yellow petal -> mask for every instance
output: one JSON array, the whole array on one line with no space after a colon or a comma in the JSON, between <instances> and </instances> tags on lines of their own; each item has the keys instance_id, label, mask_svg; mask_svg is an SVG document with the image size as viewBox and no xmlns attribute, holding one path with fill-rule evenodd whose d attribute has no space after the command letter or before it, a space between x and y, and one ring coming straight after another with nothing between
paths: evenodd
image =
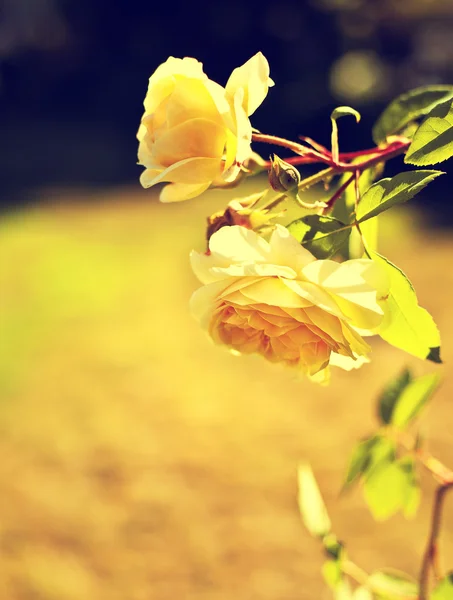
<instances>
[{"instance_id":1,"label":"yellow petal","mask_svg":"<svg viewBox=\"0 0 453 600\"><path fill-rule=\"evenodd\" d=\"M323 287L336 296L382 315L382 311L376 299L382 297L388 290L389 282L384 270L375 262L367 259L347 260L340 264L330 260L320 260L305 267L302 272L309 280Z\"/></svg>"},{"instance_id":2,"label":"yellow petal","mask_svg":"<svg viewBox=\"0 0 453 600\"><path fill-rule=\"evenodd\" d=\"M151 183L164 171L161 169L145 169L147 170L143 171L140 177L140 181L141 185L145 188L151 187L155 183Z\"/></svg>"},{"instance_id":3,"label":"yellow petal","mask_svg":"<svg viewBox=\"0 0 453 600\"><path fill-rule=\"evenodd\" d=\"M210 183L209 182L205 184L200 184L173 183L165 186L161 191L159 198L161 202L165 203L178 202L190 199L200 195L209 188Z\"/></svg>"},{"instance_id":4,"label":"yellow petal","mask_svg":"<svg viewBox=\"0 0 453 600\"><path fill-rule=\"evenodd\" d=\"M315 305L332 314L344 318L343 314L339 307L330 295L324 290L318 286L310 282L282 279L282 282L292 290L303 298L307 300L311 305Z\"/></svg>"},{"instance_id":5,"label":"yellow petal","mask_svg":"<svg viewBox=\"0 0 453 600\"><path fill-rule=\"evenodd\" d=\"M219 294L228 286L228 280L223 280L225 281L215 282L201 287L192 294L189 304L192 316L199 322L202 327L207 329L212 318L213 314Z\"/></svg>"},{"instance_id":6,"label":"yellow petal","mask_svg":"<svg viewBox=\"0 0 453 600\"><path fill-rule=\"evenodd\" d=\"M232 73L227 83L226 88L227 96L233 98L237 90L241 88L245 90L242 104L247 115L250 116L264 100L268 92L268 88L275 84L269 77L269 66L268 62L261 52L259 52L243 65L235 69Z\"/></svg>"},{"instance_id":7,"label":"yellow petal","mask_svg":"<svg viewBox=\"0 0 453 600\"><path fill-rule=\"evenodd\" d=\"M147 188L163 181L170 181L176 183L196 184L200 185L212 182L216 177L221 169L221 163L218 159L212 158L188 158L172 165L156 174L156 171L150 169L143 172L140 180L142 185Z\"/></svg>"},{"instance_id":8,"label":"yellow petal","mask_svg":"<svg viewBox=\"0 0 453 600\"><path fill-rule=\"evenodd\" d=\"M170 94L175 82L175 76L181 75L190 78L204 80L208 77L204 74L202 63L193 58L186 57L182 59L169 57L166 62L160 65L149 79L148 92L144 103L146 112L152 113L161 101Z\"/></svg>"},{"instance_id":9,"label":"yellow petal","mask_svg":"<svg viewBox=\"0 0 453 600\"><path fill-rule=\"evenodd\" d=\"M330 365L339 367L347 371L354 369L358 369L365 364L370 362L369 358L365 356L358 356L354 358L349 357L340 355L336 353L332 353L330 357Z\"/></svg>"},{"instance_id":10,"label":"yellow petal","mask_svg":"<svg viewBox=\"0 0 453 600\"><path fill-rule=\"evenodd\" d=\"M300 308L304 308L311 305L311 303L284 285L283 280L274 278L265 278L241 290L242 295L246 296L250 300L254 302L272 305L277 307Z\"/></svg>"},{"instance_id":11,"label":"yellow petal","mask_svg":"<svg viewBox=\"0 0 453 600\"><path fill-rule=\"evenodd\" d=\"M223 257L229 259L231 263L256 262L254 261L266 262L269 254L269 245L264 239L254 232L243 227L237 226L223 227L212 235L209 244L210 251Z\"/></svg>"},{"instance_id":12,"label":"yellow petal","mask_svg":"<svg viewBox=\"0 0 453 600\"><path fill-rule=\"evenodd\" d=\"M152 148L152 154L154 163L167 167L185 159L196 157L221 159L222 157L226 139L225 131L223 127L212 121L201 118L197 118L181 123L165 132L154 144Z\"/></svg>"},{"instance_id":13,"label":"yellow petal","mask_svg":"<svg viewBox=\"0 0 453 600\"><path fill-rule=\"evenodd\" d=\"M290 234L287 228L281 225L277 224L272 234L270 241L271 254L270 259L277 264L290 266L298 273L303 267L312 262L316 261L315 257L307 250L301 246L299 242Z\"/></svg>"},{"instance_id":14,"label":"yellow petal","mask_svg":"<svg viewBox=\"0 0 453 600\"><path fill-rule=\"evenodd\" d=\"M296 277L296 273L289 267L280 265L253 263L248 263L244 264L236 264L225 267L214 267L212 272L222 275L238 277L280 277L293 279Z\"/></svg>"},{"instance_id":15,"label":"yellow petal","mask_svg":"<svg viewBox=\"0 0 453 600\"><path fill-rule=\"evenodd\" d=\"M308 375L309 379L313 382L325 386L329 384L331 376L331 372L328 366L327 367L318 372L313 375Z\"/></svg>"},{"instance_id":16,"label":"yellow petal","mask_svg":"<svg viewBox=\"0 0 453 600\"><path fill-rule=\"evenodd\" d=\"M204 81L194 79L182 78L178 78L173 91L166 104L166 120L168 129L195 118L203 118L214 122L218 125L224 128L224 122L217 106L207 88Z\"/></svg>"}]
</instances>

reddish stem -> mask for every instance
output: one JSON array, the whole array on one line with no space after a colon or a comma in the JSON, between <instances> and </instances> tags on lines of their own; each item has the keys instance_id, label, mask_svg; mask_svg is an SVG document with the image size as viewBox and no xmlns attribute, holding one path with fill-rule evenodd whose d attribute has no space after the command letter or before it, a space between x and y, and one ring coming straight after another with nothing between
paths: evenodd
<instances>
[{"instance_id":1,"label":"reddish stem","mask_svg":"<svg viewBox=\"0 0 453 600\"><path fill-rule=\"evenodd\" d=\"M322 162L334 168L336 173L362 171L380 162L388 160L405 152L410 145L411 141L406 138L399 138L393 141L383 148L378 147L361 151L350 153L340 153L338 161L334 161L330 153L324 154L297 143L274 136L270 136L263 134L253 134L252 139L254 141L283 146L299 154L299 156L287 158L286 162L293 165L312 164ZM367 156L371 154L371 158L366 159L362 162L353 164L347 161L363 156ZM270 163L268 160L265 167L270 167Z\"/></svg>"},{"instance_id":2,"label":"reddish stem","mask_svg":"<svg viewBox=\"0 0 453 600\"><path fill-rule=\"evenodd\" d=\"M419 600L427 600L428 596L429 580L430 570L434 568L437 562L438 556L438 545L437 541L439 536L441 525L442 513L445 497L448 490L453 488L453 480L440 485L436 490L431 521L431 525L429 537L422 561L419 579Z\"/></svg>"},{"instance_id":3,"label":"reddish stem","mask_svg":"<svg viewBox=\"0 0 453 600\"><path fill-rule=\"evenodd\" d=\"M347 188L352 182L354 180L355 174L353 173L337 190L333 195L326 203L327 206L323 209L322 214L324 214L330 210L334 205L336 201L340 198Z\"/></svg>"}]
</instances>

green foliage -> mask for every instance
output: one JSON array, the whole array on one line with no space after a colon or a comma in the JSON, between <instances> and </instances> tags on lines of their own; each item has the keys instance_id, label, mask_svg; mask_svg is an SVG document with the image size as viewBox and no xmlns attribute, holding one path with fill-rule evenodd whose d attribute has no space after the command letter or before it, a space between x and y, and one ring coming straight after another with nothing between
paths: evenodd
<instances>
[{"instance_id":1,"label":"green foliage","mask_svg":"<svg viewBox=\"0 0 453 600\"><path fill-rule=\"evenodd\" d=\"M451 600L453 597L453 571L446 575L446 577L441 580L433 591L430 597L430 600Z\"/></svg>"},{"instance_id":2,"label":"green foliage","mask_svg":"<svg viewBox=\"0 0 453 600\"><path fill-rule=\"evenodd\" d=\"M351 230L348 226L334 218L326 216L316 215L308 215L292 222L287 228L293 236L316 257L322 259L328 258L337 253L349 237Z\"/></svg>"},{"instance_id":3,"label":"green foliage","mask_svg":"<svg viewBox=\"0 0 453 600\"><path fill-rule=\"evenodd\" d=\"M424 86L403 94L394 99L380 116L373 128L373 139L377 145L384 142L388 136L401 132L410 122L426 115L437 105L453 95L453 86L449 85L438 85L434 86Z\"/></svg>"},{"instance_id":4,"label":"green foliage","mask_svg":"<svg viewBox=\"0 0 453 600\"><path fill-rule=\"evenodd\" d=\"M419 166L432 165L446 160L453 156L453 101L451 99L436 106L416 131L411 144L405 156L405 162L411 164Z\"/></svg>"},{"instance_id":5,"label":"green foliage","mask_svg":"<svg viewBox=\"0 0 453 600\"><path fill-rule=\"evenodd\" d=\"M411 283L404 273L387 259L375 252L370 252L371 258L384 266L390 279L390 288L388 298L382 302L385 314L383 323L380 328L379 335L389 343L419 358L440 362L440 337L438 329L432 317L426 310L419 306L415 291Z\"/></svg>"},{"instance_id":6,"label":"green foliage","mask_svg":"<svg viewBox=\"0 0 453 600\"><path fill-rule=\"evenodd\" d=\"M328 559L322 566L322 574L324 579L327 584L331 589L336 590L341 583L343 576L341 564L341 560Z\"/></svg>"},{"instance_id":7,"label":"green foliage","mask_svg":"<svg viewBox=\"0 0 453 600\"><path fill-rule=\"evenodd\" d=\"M362 196L357 208L356 215L357 221L361 223L376 216L386 210L397 204L404 203L413 197L418 193L429 183L443 173L439 171L425 170L414 171L401 173L391 178L382 179L370 186L366 192Z\"/></svg>"},{"instance_id":8,"label":"green foliage","mask_svg":"<svg viewBox=\"0 0 453 600\"><path fill-rule=\"evenodd\" d=\"M387 569L374 572L368 577L367 585L373 592L386 600L408 600L412 598L416 600L418 593L418 587L416 582L404 573L391 569Z\"/></svg>"},{"instance_id":9,"label":"green foliage","mask_svg":"<svg viewBox=\"0 0 453 600\"><path fill-rule=\"evenodd\" d=\"M311 468L308 464L302 464L298 470L298 502L301 515L303 521L310 534L316 537L323 537L328 534L331 528L331 523L323 500Z\"/></svg>"},{"instance_id":10,"label":"green foliage","mask_svg":"<svg viewBox=\"0 0 453 600\"><path fill-rule=\"evenodd\" d=\"M407 368L389 383L378 398L378 417L383 426L376 434L361 441L354 448L349 464L343 488L343 490L358 480L362 481L365 500L375 520L384 520L401 510L406 518L414 517L420 501L420 489L417 479L414 458L410 455L398 456L395 433L404 429L414 420L437 387L439 380L438 374L428 374L415 379Z\"/></svg>"},{"instance_id":11,"label":"green foliage","mask_svg":"<svg viewBox=\"0 0 453 600\"><path fill-rule=\"evenodd\" d=\"M437 373L432 373L418 378L410 382L402 389L396 402L391 417L391 423L396 427L401 429L407 426L419 413L439 385L440 377Z\"/></svg>"},{"instance_id":12,"label":"green foliage","mask_svg":"<svg viewBox=\"0 0 453 600\"><path fill-rule=\"evenodd\" d=\"M406 459L397 460L390 456L385 459L380 460L378 464L372 469L366 477L364 483L364 496L368 506L373 516L377 520L384 520L392 516L401 509L408 516L414 513L414 487L415 483L414 464L409 465Z\"/></svg>"},{"instance_id":13,"label":"green foliage","mask_svg":"<svg viewBox=\"0 0 453 600\"><path fill-rule=\"evenodd\" d=\"M380 444L381 440L386 439L379 436L374 436L361 441L356 446L352 454L344 483L344 489L349 486L367 471L372 461L372 453L374 447Z\"/></svg>"},{"instance_id":14,"label":"green foliage","mask_svg":"<svg viewBox=\"0 0 453 600\"><path fill-rule=\"evenodd\" d=\"M411 372L407 369L406 369L387 385L381 394L378 400L378 414L380 419L383 424L388 424L392 421L392 416L395 406L399 399L403 390L404 390L413 379Z\"/></svg>"}]
</instances>

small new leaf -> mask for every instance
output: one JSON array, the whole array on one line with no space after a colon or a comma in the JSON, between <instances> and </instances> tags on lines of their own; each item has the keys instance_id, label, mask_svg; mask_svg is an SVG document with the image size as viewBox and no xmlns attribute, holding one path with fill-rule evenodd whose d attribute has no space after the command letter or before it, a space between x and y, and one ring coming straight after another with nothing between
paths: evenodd
<instances>
[{"instance_id":1,"label":"small new leaf","mask_svg":"<svg viewBox=\"0 0 453 600\"><path fill-rule=\"evenodd\" d=\"M433 591L430 597L430 600L451 600L453 597L453 570L445 577L440 581Z\"/></svg>"},{"instance_id":2,"label":"small new leaf","mask_svg":"<svg viewBox=\"0 0 453 600\"><path fill-rule=\"evenodd\" d=\"M360 113L356 110L350 107L346 106L341 106L334 109L331 114L331 118L332 120L336 120L339 118L350 115L355 117L357 123L360 121L361 117Z\"/></svg>"},{"instance_id":3,"label":"small new leaf","mask_svg":"<svg viewBox=\"0 0 453 600\"><path fill-rule=\"evenodd\" d=\"M300 513L303 521L310 534L316 537L323 537L330 532L331 524L326 508L316 481L311 468L308 464L302 464L298 470L298 501Z\"/></svg>"},{"instance_id":4,"label":"small new leaf","mask_svg":"<svg viewBox=\"0 0 453 600\"><path fill-rule=\"evenodd\" d=\"M419 377L408 383L402 391L396 403L391 419L391 423L396 427L400 429L404 428L416 417L438 387L440 380L440 375L433 373Z\"/></svg>"},{"instance_id":5,"label":"small new leaf","mask_svg":"<svg viewBox=\"0 0 453 600\"><path fill-rule=\"evenodd\" d=\"M294 221L287 227L290 233L306 248L315 256L320 259L329 258L338 252L350 235L351 228L334 218L320 215L309 215Z\"/></svg>"},{"instance_id":6,"label":"small new leaf","mask_svg":"<svg viewBox=\"0 0 453 600\"><path fill-rule=\"evenodd\" d=\"M445 174L440 171L430 170L420 170L401 173L391 178L382 179L369 187L362 197L357 207L356 216L358 222L361 223L376 216L395 205L403 203L409 200L422 190L426 185L440 175Z\"/></svg>"},{"instance_id":7,"label":"small new leaf","mask_svg":"<svg viewBox=\"0 0 453 600\"><path fill-rule=\"evenodd\" d=\"M388 424L391 422L394 409L403 391L413 379L410 370L406 369L388 384L381 394L378 400L378 415L381 423Z\"/></svg>"},{"instance_id":8,"label":"small new leaf","mask_svg":"<svg viewBox=\"0 0 453 600\"><path fill-rule=\"evenodd\" d=\"M419 306L415 291L410 281L402 271L384 257L375 252L370 252L371 258L384 266L390 279L390 290L387 298L381 302L384 313L384 318L378 334L389 343L409 353L422 359L435 360L434 362L441 362L439 353L440 343L440 337L438 329L431 316L426 310Z\"/></svg>"},{"instance_id":9,"label":"small new leaf","mask_svg":"<svg viewBox=\"0 0 453 600\"><path fill-rule=\"evenodd\" d=\"M398 96L395 100L391 102L378 119L372 131L374 141L377 145L385 142L386 138L403 130L410 122L426 115L438 104L446 100L453 95L453 86L449 85L438 85L436 86L424 86Z\"/></svg>"},{"instance_id":10,"label":"small new leaf","mask_svg":"<svg viewBox=\"0 0 453 600\"><path fill-rule=\"evenodd\" d=\"M324 579L326 583L331 589L335 590L340 583L342 579L342 575L341 562L338 560L327 560L322 566L322 574Z\"/></svg>"},{"instance_id":11,"label":"small new leaf","mask_svg":"<svg viewBox=\"0 0 453 600\"><path fill-rule=\"evenodd\" d=\"M418 596L418 587L416 582L405 573L391 569L387 569L374 572L369 577L367 581L367 587L380 597L383 597L387 600L408 600L412 598L415 600Z\"/></svg>"},{"instance_id":12,"label":"small new leaf","mask_svg":"<svg viewBox=\"0 0 453 600\"><path fill-rule=\"evenodd\" d=\"M453 102L451 99L438 105L434 108L416 131L411 144L404 159L406 163L421 166L432 165L446 160L453 156Z\"/></svg>"},{"instance_id":13,"label":"small new leaf","mask_svg":"<svg viewBox=\"0 0 453 600\"><path fill-rule=\"evenodd\" d=\"M343 486L344 490L366 472L372 460L372 450L381 440L380 436L375 436L358 442L353 451Z\"/></svg>"}]
</instances>

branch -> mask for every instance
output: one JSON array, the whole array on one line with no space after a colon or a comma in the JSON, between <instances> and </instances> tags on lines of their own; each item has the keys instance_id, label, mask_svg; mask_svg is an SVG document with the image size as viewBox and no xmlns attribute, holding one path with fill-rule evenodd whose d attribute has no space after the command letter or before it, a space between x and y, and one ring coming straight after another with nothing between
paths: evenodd
<instances>
[{"instance_id":1,"label":"branch","mask_svg":"<svg viewBox=\"0 0 453 600\"><path fill-rule=\"evenodd\" d=\"M427 600L428 596L429 579L431 568L438 578L440 577L437 566L438 552L438 538L440 533L443 507L446 494L448 490L453 488L453 472L451 479L438 486L435 494L432 514L430 531L426 548L423 556L419 579L419 600Z\"/></svg>"},{"instance_id":2,"label":"branch","mask_svg":"<svg viewBox=\"0 0 453 600\"><path fill-rule=\"evenodd\" d=\"M355 176L356 175L352 174L337 190L333 195L326 203L326 207L323 209L322 214L324 214L330 210L338 199L342 196L346 189L352 182Z\"/></svg>"}]
</instances>

